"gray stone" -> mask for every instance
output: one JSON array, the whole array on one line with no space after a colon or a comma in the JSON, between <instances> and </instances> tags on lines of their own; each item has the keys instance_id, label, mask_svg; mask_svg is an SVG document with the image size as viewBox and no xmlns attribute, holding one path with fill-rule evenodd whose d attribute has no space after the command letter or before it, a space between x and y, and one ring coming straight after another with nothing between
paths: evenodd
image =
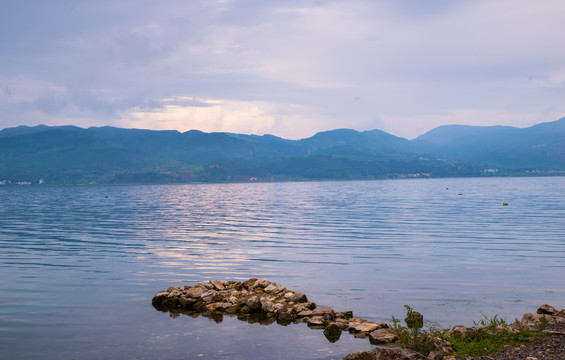
<instances>
[{"instance_id":1,"label":"gray stone","mask_svg":"<svg viewBox=\"0 0 565 360\"><path fill-rule=\"evenodd\" d=\"M365 322L361 322L355 325L352 329L354 332L358 332L369 333L379 328L379 325L376 324L372 322L367 321Z\"/></svg>"},{"instance_id":2,"label":"gray stone","mask_svg":"<svg viewBox=\"0 0 565 360\"><path fill-rule=\"evenodd\" d=\"M353 317L353 313L350 309L350 311L341 312L337 312L336 315L337 318L350 319Z\"/></svg>"},{"instance_id":3,"label":"gray stone","mask_svg":"<svg viewBox=\"0 0 565 360\"><path fill-rule=\"evenodd\" d=\"M298 317L307 317L312 315L312 311L310 310L304 310L306 311L302 311L298 313Z\"/></svg>"},{"instance_id":4,"label":"gray stone","mask_svg":"<svg viewBox=\"0 0 565 360\"><path fill-rule=\"evenodd\" d=\"M223 282L218 280L214 280L210 282L214 287L216 290L220 291L225 289L225 286Z\"/></svg>"},{"instance_id":5,"label":"gray stone","mask_svg":"<svg viewBox=\"0 0 565 360\"><path fill-rule=\"evenodd\" d=\"M449 331L450 334L457 338L464 338L462 339L468 338L473 335L476 331L476 329L459 325L454 325Z\"/></svg>"},{"instance_id":6,"label":"gray stone","mask_svg":"<svg viewBox=\"0 0 565 360\"><path fill-rule=\"evenodd\" d=\"M296 303L303 303L308 302L308 300L306 294L303 292L296 292L290 299L290 301L292 301Z\"/></svg>"},{"instance_id":7,"label":"gray stone","mask_svg":"<svg viewBox=\"0 0 565 360\"><path fill-rule=\"evenodd\" d=\"M223 298L222 294L214 290L208 290L201 295L201 299L207 304L211 303L218 302Z\"/></svg>"},{"instance_id":8,"label":"gray stone","mask_svg":"<svg viewBox=\"0 0 565 360\"><path fill-rule=\"evenodd\" d=\"M271 283L268 279L262 278L257 280L256 280L251 289L255 289L258 287L264 288L268 287Z\"/></svg>"},{"instance_id":9,"label":"gray stone","mask_svg":"<svg viewBox=\"0 0 565 360\"><path fill-rule=\"evenodd\" d=\"M392 343L398 340L398 337L392 330L388 329L376 329L369 334L370 341L375 344L383 344Z\"/></svg>"},{"instance_id":10,"label":"gray stone","mask_svg":"<svg viewBox=\"0 0 565 360\"><path fill-rule=\"evenodd\" d=\"M381 360L427 360L424 356L414 351L408 349L402 348L377 347L375 350L376 352L376 357L372 359Z\"/></svg>"},{"instance_id":11,"label":"gray stone","mask_svg":"<svg viewBox=\"0 0 565 360\"><path fill-rule=\"evenodd\" d=\"M349 322L345 319L339 318L337 318L335 322L340 328L340 329L344 330L348 329L349 325L348 327Z\"/></svg>"},{"instance_id":12,"label":"gray stone","mask_svg":"<svg viewBox=\"0 0 565 360\"><path fill-rule=\"evenodd\" d=\"M316 316L309 318L307 322L308 326L313 327L324 327L325 323L325 321L324 317L320 316Z\"/></svg>"},{"instance_id":13,"label":"gray stone","mask_svg":"<svg viewBox=\"0 0 565 360\"><path fill-rule=\"evenodd\" d=\"M565 326L565 318L563 317L541 314L524 314L520 322L521 327L526 328L530 330L538 330L545 322L549 328Z\"/></svg>"},{"instance_id":14,"label":"gray stone","mask_svg":"<svg viewBox=\"0 0 565 360\"><path fill-rule=\"evenodd\" d=\"M278 294L283 292L287 289L283 286L279 284L275 283L272 283L263 289L267 292L273 293L274 294Z\"/></svg>"},{"instance_id":15,"label":"gray stone","mask_svg":"<svg viewBox=\"0 0 565 360\"><path fill-rule=\"evenodd\" d=\"M206 310L211 312L215 312L216 311L220 308L222 307L223 303L219 302L215 302L217 303L212 303L205 306Z\"/></svg>"},{"instance_id":16,"label":"gray stone","mask_svg":"<svg viewBox=\"0 0 565 360\"><path fill-rule=\"evenodd\" d=\"M339 325L335 323L330 323L325 329L324 331L324 335L329 336L341 335L341 329Z\"/></svg>"},{"instance_id":17,"label":"gray stone","mask_svg":"<svg viewBox=\"0 0 565 360\"><path fill-rule=\"evenodd\" d=\"M198 301L198 299L186 296L181 296L179 300L181 305L181 306L186 307L184 308L190 307Z\"/></svg>"},{"instance_id":18,"label":"gray stone","mask_svg":"<svg viewBox=\"0 0 565 360\"><path fill-rule=\"evenodd\" d=\"M249 290L252 289L252 288L257 280L259 280L256 278L252 278L242 283L242 285L245 289Z\"/></svg>"},{"instance_id":19,"label":"gray stone","mask_svg":"<svg viewBox=\"0 0 565 360\"><path fill-rule=\"evenodd\" d=\"M260 300L261 304L261 310L266 313L271 313L275 311L275 304L272 302L266 299L261 298L263 299Z\"/></svg>"},{"instance_id":20,"label":"gray stone","mask_svg":"<svg viewBox=\"0 0 565 360\"><path fill-rule=\"evenodd\" d=\"M327 320L332 320L332 322L335 318L335 314L334 310L328 307L323 307L319 308L316 308L316 309L312 311L311 316L321 316L325 318Z\"/></svg>"},{"instance_id":21,"label":"gray stone","mask_svg":"<svg viewBox=\"0 0 565 360\"><path fill-rule=\"evenodd\" d=\"M324 335L329 342L334 343L339 340L342 331L338 324L334 323L330 323L324 330Z\"/></svg>"},{"instance_id":22,"label":"gray stone","mask_svg":"<svg viewBox=\"0 0 565 360\"><path fill-rule=\"evenodd\" d=\"M182 294L182 293L177 287L169 292L167 296L170 298L176 297L180 297Z\"/></svg>"},{"instance_id":23,"label":"gray stone","mask_svg":"<svg viewBox=\"0 0 565 360\"><path fill-rule=\"evenodd\" d=\"M278 313L277 317L277 321L280 322L284 322L286 323L291 322L295 319L295 315L294 317L293 314L287 311L282 311Z\"/></svg>"},{"instance_id":24,"label":"gray stone","mask_svg":"<svg viewBox=\"0 0 565 360\"><path fill-rule=\"evenodd\" d=\"M541 314L554 315L558 313L559 311L550 305L546 304L542 304L537 310L537 314Z\"/></svg>"},{"instance_id":25,"label":"gray stone","mask_svg":"<svg viewBox=\"0 0 565 360\"><path fill-rule=\"evenodd\" d=\"M256 312L261 310L262 305L260 299L260 297L256 295L249 297L246 302L246 304L252 312Z\"/></svg>"},{"instance_id":26,"label":"gray stone","mask_svg":"<svg viewBox=\"0 0 565 360\"><path fill-rule=\"evenodd\" d=\"M352 353L347 355L348 356L343 357L343 360L375 360L375 354L374 352L364 351L356 351Z\"/></svg>"},{"instance_id":27,"label":"gray stone","mask_svg":"<svg viewBox=\"0 0 565 360\"><path fill-rule=\"evenodd\" d=\"M289 291L284 294L284 298L288 300L291 299L294 294L294 292L290 291Z\"/></svg>"},{"instance_id":28,"label":"gray stone","mask_svg":"<svg viewBox=\"0 0 565 360\"><path fill-rule=\"evenodd\" d=\"M204 292L204 289L200 287L194 287L189 289L184 292L187 296L194 298L200 298Z\"/></svg>"}]
</instances>

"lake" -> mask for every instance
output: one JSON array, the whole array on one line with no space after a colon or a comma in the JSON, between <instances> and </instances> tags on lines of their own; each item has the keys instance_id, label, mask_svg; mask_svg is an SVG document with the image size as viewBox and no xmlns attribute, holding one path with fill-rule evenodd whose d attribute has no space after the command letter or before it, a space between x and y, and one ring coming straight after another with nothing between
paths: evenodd
<instances>
[{"instance_id":1,"label":"lake","mask_svg":"<svg viewBox=\"0 0 565 360\"><path fill-rule=\"evenodd\" d=\"M404 318L406 303L444 328L457 324L473 326L473 321L496 315L510 321L546 302L560 309L565 307L565 177L473 178L366 181L175 185L164 186L0 187L0 358L37 359L338 359L352 351L372 348L368 341L343 333L338 343L328 343L321 330L309 329L304 323L286 326L251 324L226 316L220 324L204 317L170 316L151 307L151 297L161 289L211 280L245 280L251 277L264 277L297 291L303 291L319 306L329 306L338 311L353 310L354 315L376 321L389 321L392 316Z\"/></svg>"}]
</instances>

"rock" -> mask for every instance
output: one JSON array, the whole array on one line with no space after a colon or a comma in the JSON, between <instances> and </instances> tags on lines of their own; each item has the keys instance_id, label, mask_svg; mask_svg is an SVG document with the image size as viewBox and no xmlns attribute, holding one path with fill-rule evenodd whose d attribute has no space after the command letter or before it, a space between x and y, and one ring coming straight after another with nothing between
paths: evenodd
<instances>
[{"instance_id":1,"label":"rock","mask_svg":"<svg viewBox=\"0 0 565 360\"><path fill-rule=\"evenodd\" d=\"M369 334L369 338L371 342L371 343L379 345L382 344L392 343L398 340L398 337L392 330L388 329L378 329L373 331Z\"/></svg>"},{"instance_id":2,"label":"rock","mask_svg":"<svg viewBox=\"0 0 565 360\"><path fill-rule=\"evenodd\" d=\"M233 305L233 304L229 302L226 302L222 303L222 304L220 308L222 311L226 311L234 306Z\"/></svg>"},{"instance_id":3,"label":"rock","mask_svg":"<svg viewBox=\"0 0 565 360\"><path fill-rule=\"evenodd\" d=\"M331 342L333 343L339 340L342 331L339 325L335 323L330 323L324 330L324 334L327 339Z\"/></svg>"},{"instance_id":4,"label":"rock","mask_svg":"<svg viewBox=\"0 0 565 360\"><path fill-rule=\"evenodd\" d=\"M218 310L218 309L222 307L223 303L219 302L215 303L212 303L205 306L206 310L210 312L214 312Z\"/></svg>"},{"instance_id":5,"label":"rock","mask_svg":"<svg viewBox=\"0 0 565 360\"><path fill-rule=\"evenodd\" d=\"M277 316L277 322L282 323L288 323L292 322L295 318L295 316L291 313L287 311L280 311Z\"/></svg>"},{"instance_id":6,"label":"rock","mask_svg":"<svg viewBox=\"0 0 565 360\"><path fill-rule=\"evenodd\" d=\"M311 316L313 311L309 310L304 310L306 311L302 311L297 314L299 318L300 317L307 317Z\"/></svg>"},{"instance_id":7,"label":"rock","mask_svg":"<svg viewBox=\"0 0 565 360\"><path fill-rule=\"evenodd\" d=\"M184 295L180 297L179 301L182 307L188 308L190 307L198 301L198 299L186 296L185 297Z\"/></svg>"},{"instance_id":8,"label":"rock","mask_svg":"<svg viewBox=\"0 0 565 360\"><path fill-rule=\"evenodd\" d=\"M251 288L251 289L255 289L259 287L264 289L264 288L268 287L271 283L268 279L262 278L261 279L257 279Z\"/></svg>"},{"instance_id":9,"label":"rock","mask_svg":"<svg viewBox=\"0 0 565 360\"><path fill-rule=\"evenodd\" d=\"M563 317L541 314L524 314L520 322L520 326L527 329L532 330L537 330L544 327L554 328L556 327L560 328L565 326L565 318Z\"/></svg>"},{"instance_id":10,"label":"rock","mask_svg":"<svg viewBox=\"0 0 565 360\"><path fill-rule=\"evenodd\" d=\"M434 344L433 357L428 356L429 359L437 359L435 358L443 359L443 357L448 353L450 353L454 351L452 344L445 340L438 337L433 337Z\"/></svg>"},{"instance_id":11,"label":"rock","mask_svg":"<svg viewBox=\"0 0 565 360\"><path fill-rule=\"evenodd\" d=\"M200 298L204 292L204 289L200 287L194 287L184 291L185 295L186 295L193 298Z\"/></svg>"},{"instance_id":12,"label":"rock","mask_svg":"<svg viewBox=\"0 0 565 360\"><path fill-rule=\"evenodd\" d=\"M375 349L376 353L376 357L373 357L373 359L380 360L426 360L426 358L420 354L414 351L403 348L396 348L378 347Z\"/></svg>"},{"instance_id":13,"label":"rock","mask_svg":"<svg viewBox=\"0 0 565 360\"><path fill-rule=\"evenodd\" d=\"M177 288L173 288L168 294L167 297L171 298L176 297L180 297L182 294L181 290Z\"/></svg>"},{"instance_id":14,"label":"rock","mask_svg":"<svg viewBox=\"0 0 565 360\"><path fill-rule=\"evenodd\" d=\"M295 292L290 299L290 301L292 301L296 303L304 303L308 302L308 300L306 294L302 292Z\"/></svg>"},{"instance_id":15,"label":"rock","mask_svg":"<svg viewBox=\"0 0 565 360\"><path fill-rule=\"evenodd\" d=\"M201 295L201 299L207 304L211 303L218 302L223 298L222 294L214 290L208 290Z\"/></svg>"},{"instance_id":16,"label":"rock","mask_svg":"<svg viewBox=\"0 0 565 360\"><path fill-rule=\"evenodd\" d=\"M335 320L335 314L334 310L328 307L322 307L320 308L316 308L316 309L312 311L311 316L321 316L325 318L323 319L330 320Z\"/></svg>"},{"instance_id":17,"label":"rock","mask_svg":"<svg viewBox=\"0 0 565 360\"><path fill-rule=\"evenodd\" d=\"M275 311L275 304L272 302L267 300L267 299L262 298L260 299L261 305L261 310L266 313L271 313Z\"/></svg>"},{"instance_id":18,"label":"rock","mask_svg":"<svg viewBox=\"0 0 565 360\"><path fill-rule=\"evenodd\" d=\"M350 309L350 311L340 312L336 313L336 316L337 318L350 319L353 317L353 313Z\"/></svg>"},{"instance_id":19,"label":"rock","mask_svg":"<svg viewBox=\"0 0 565 360\"><path fill-rule=\"evenodd\" d=\"M283 292L287 289L283 286L279 284L275 283L271 283L266 287L264 288L265 292L273 293L274 294L278 294Z\"/></svg>"},{"instance_id":20,"label":"rock","mask_svg":"<svg viewBox=\"0 0 565 360\"><path fill-rule=\"evenodd\" d=\"M214 288L219 291L220 291L225 289L225 286L223 282L222 281L214 280L209 282L214 286Z\"/></svg>"},{"instance_id":21,"label":"rock","mask_svg":"<svg viewBox=\"0 0 565 360\"><path fill-rule=\"evenodd\" d=\"M364 351L356 351L352 353L344 357L343 356L343 360L375 360L375 354L374 352Z\"/></svg>"},{"instance_id":22,"label":"rock","mask_svg":"<svg viewBox=\"0 0 565 360\"><path fill-rule=\"evenodd\" d=\"M323 328L325 324L325 320L324 317L320 316L315 316L308 319L307 323L309 327L316 327Z\"/></svg>"},{"instance_id":23,"label":"rock","mask_svg":"<svg viewBox=\"0 0 565 360\"><path fill-rule=\"evenodd\" d=\"M252 278L242 283L242 285L245 289L250 290L258 279L256 278Z\"/></svg>"},{"instance_id":24,"label":"rock","mask_svg":"<svg viewBox=\"0 0 565 360\"><path fill-rule=\"evenodd\" d=\"M241 282L237 281L235 281L228 283L230 284L229 287L237 291L241 291L243 287Z\"/></svg>"},{"instance_id":25,"label":"rock","mask_svg":"<svg viewBox=\"0 0 565 360\"><path fill-rule=\"evenodd\" d=\"M379 325L376 324L372 322L367 321L365 322L361 322L357 324L353 327L350 329L355 332L369 333L379 328Z\"/></svg>"},{"instance_id":26,"label":"rock","mask_svg":"<svg viewBox=\"0 0 565 360\"><path fill-rule=\"evenodd\" d=\"M326 336L327 334L334 335L341 334L341 329L337 323L333 323L327 324L329 325L325 328L324 333Z\"/></svg>"},{"instance_id":27,"label":"rock","mask_svg":"<svg viewBox=\"0 0 565 360\"><path fill-rule=\"evenodd\" d=\"M257 312L261 310L262 305L260 299L260 297L256 295L249 297L246 302L246 304L249 308L251 312Z\"/></svg>"},{"instance_id":28,"label":"rock","mask_svg":"<svg viewBox=\"0 0 565 360\"><path fill-rule=\"evenodd\" d=\"M340 318L337 318L335 322L342 330L347 330L349 328L348 324L349 324L348 320Z\"/></svg>"},{"instance_id":29,"label":"rock","mask_svg":"<svg viewBox=\"0 0 565 360\"><path fill-rule=\"evenodd\" d=\"M287 300L291 299L294 294L294 292L290 291L289 291L285 293L283 297Z\"/></svg>"},{"instance_id":30,"label":"rock","mask_svg":"<svg viewBox=\"0 0 565 360\"><path fill-rule=\"evenodd\" d=\"M542 304L537 310L537 314L543 314L552 315L556 315L559 311L550 305L546 304Z\"/></svg>"},{"instance_id":31,"label":"rock","mask_svg":"<svg viewBox=\"0 0 565 360\"><path fill-rule=\"evenodd\" d=\"M473 335L476 331L476 329L467 327L460 325L454 325L449 331L450 334L457 338L461 338L463 339L468 338Z\"/></svg>"}]
</instances>

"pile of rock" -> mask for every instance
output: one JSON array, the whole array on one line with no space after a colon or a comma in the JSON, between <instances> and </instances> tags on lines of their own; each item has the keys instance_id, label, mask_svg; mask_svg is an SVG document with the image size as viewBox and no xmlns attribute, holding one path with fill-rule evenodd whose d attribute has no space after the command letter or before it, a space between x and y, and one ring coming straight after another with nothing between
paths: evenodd
<instances>
[{"instance_id":1,"label":"pile of rock","mask_svg":"<svg viewBox=\"0 0 565 360\"><path fill-rule=\"evenodd\" d=\"M328 307L317 307L314 302L309 301L305 293L301 292L296 292L281 285L265 279L252 278L244 282L234 281L211 281L207 283L199 283L193 286L171 287L156 294L152 300L153 306L158 310L175 312L181 310L188 313L195 313L214 318L222 314L236 315L241 320L257 321L257 315L262 323L271 323L275 321L283 325L293 322L306 322L310 328L324 329L324 335L332 342L338 340L342 331L349 331L359 337L368 337L372 343L377 344L391 343L397 341L397 336L388 326L386 322L377 323L364 319L353 317L352 311L338 312Z\"/></svg>"},{"instance_id":2,"label":"pile of rock","mask_svg":"<svg viewBox=\"0 0 565 360\"><path fill-rule=\"evenodd\" d=\"M352 311L338 312L328 307L317 307L315 303L309 301L305 293L297 292L263 278L252 278L244 282L234 281L211 281L207 283L199 283L193 286L171 287L156 294L151 301L156 309L169 312L173 315L180 313L196 316L208 316L220 322L224 313L235 316L242 320L269 324L276 322L284 326L292 323L303 322L312 328L324 329L324 334L330 342L337 341L343 331L347 331L359 337L368 337L371 343L378 345L390 344L398 341L398 331L390 329L386 322L377 323L361 318L354 318ZM519 331L519 329L542 330L550 334L565 336L565 309L559 311L548 304L539 307L536 314L525 314L519 323L492 325L486 324L482 327L489 331ZM446 359L445 355L452 352L451 343L434 336L434 349L427 358L412 350L390 347L378 347L370 351L359 351L346 356L345 360L386 359L413 360ZM471 338L481 327L467 327L458 325L444 331L453 337L464 338ZM408 327L418 329L423 326L423 316L410 309L405 320Z\"/></svg>"}]
</instances>

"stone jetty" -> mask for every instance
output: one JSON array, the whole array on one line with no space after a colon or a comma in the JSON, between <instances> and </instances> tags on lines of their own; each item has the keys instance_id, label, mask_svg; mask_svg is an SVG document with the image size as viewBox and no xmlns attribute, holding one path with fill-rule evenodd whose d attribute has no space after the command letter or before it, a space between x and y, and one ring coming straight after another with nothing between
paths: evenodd
<instances>
[{"instance_id":1,"label":"stone jetty","mask_svg":"<svg viewBox=\"0 0 565 360\"><path fill-rule=\"evenodd\" d=\"M431 339L433 343L433 350L426 357L412 350L396 347L394 343L398 342L399 328L391 329L386 322L376 323L365 319L353 317L352 311L338 312L329 307L318 307L315 303L310 301L305 293L292 290L263 278L252 278L246 281L211 281L190 286L172 287L157 293L151 301L156 310L171 312L172 317L182 313L193 316L205 316L221 322L224 315L236 316L240 320L268 325L276 322L282 325L303 322L312 328L324 330L324 334L331 343L339 339L343 331L353 333L356 337L368 338L372 344L381 345L370 351L359 351L345 356L344 360L386 359L407 360L433 360L456 359L447 355L454 351L450 343L435 335ZM525 314L520 321L513 324L486 325L475 327L455 326L440 333L457 338L472 338L474 334L483 328L495 333L505 330L516 332L522 329L542 331L548 335L556 335L540 345L553 351L553 347L558 348L556 357L546 357L542 359L565 359L565 309L558 310L546 304L537 309L537 314ZM540 344L536 343L531 346L509 347L501 353L486 358L495 360L537 359L528 355ZM420 329L423 325L423 315L410 309L404 321L412 329ZM480 358L465 357L465 359L484 359Z\"/></svg>"},{"instance_id":2,"label":"stone jetty","mask_svg":"<svg viewBox=\"0 0 565 360\"><path fill-rule=\"evenodd\" d=\"M199 283L193 286L171 287L156 294L152 300L152 304L157 310L201 315L220 320L223 314L236 316L241 320L268 324L276 322L282 325L293 323L304 322L311 328L324 329L324 334L328 340L332 342L337 341L343 331L348 331L358 337L367 337L374 344L394 343L398 338L386 322L376 323L365 319L353 317L352 311L337 312L328 307L318 307L315 303L310 301L305 293L292 290L263 278L252 278L244 282L234 281L211 281L207 283Z\"/></svg>"}]
</instances>

